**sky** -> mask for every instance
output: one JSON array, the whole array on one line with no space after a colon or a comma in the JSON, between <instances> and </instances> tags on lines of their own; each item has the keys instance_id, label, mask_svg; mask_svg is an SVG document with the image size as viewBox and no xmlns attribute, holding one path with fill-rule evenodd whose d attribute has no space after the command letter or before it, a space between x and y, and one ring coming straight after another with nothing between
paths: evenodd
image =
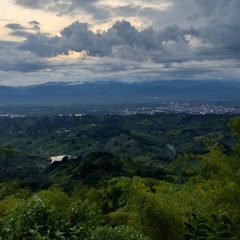
<instances>
[{"instance_id":1,"label":"sky","mask_svg":"<svg viewBox=\"0 0 240 240\"><path fill-rule=\"evenodd\" d=\"M0 85L11 86L19 86L32 85L50 82L70 82L74 83L100 81L144 82L162 80L240 80L240 0L110 0L1 0L0 15Z\"/></svg>"}]
</instances>

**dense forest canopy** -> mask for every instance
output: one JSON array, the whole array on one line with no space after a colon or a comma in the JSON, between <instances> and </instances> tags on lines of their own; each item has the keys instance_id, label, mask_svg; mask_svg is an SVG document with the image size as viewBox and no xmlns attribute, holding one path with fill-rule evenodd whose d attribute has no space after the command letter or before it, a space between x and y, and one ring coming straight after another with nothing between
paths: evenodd
<instances>
[{"instance_id":1,"label":"dense forest canopy","mask_svg":"<svg viewBox=\"0 0 240 240\"><path fill-rule=\"evenodd\" d=\"M12 119L0 118L0 238L5 239L102 239L114 240L141 239L165 240L194 239L240 239L240 188L240 163L239 159L240 149L240 121L238 116L219 115L156 114L152 115L138 114L129 116L92 116L74 117L64 116L17 118ZM50 163L48 157L66 154L62 161Z\"/></svg>"}]
</instances>

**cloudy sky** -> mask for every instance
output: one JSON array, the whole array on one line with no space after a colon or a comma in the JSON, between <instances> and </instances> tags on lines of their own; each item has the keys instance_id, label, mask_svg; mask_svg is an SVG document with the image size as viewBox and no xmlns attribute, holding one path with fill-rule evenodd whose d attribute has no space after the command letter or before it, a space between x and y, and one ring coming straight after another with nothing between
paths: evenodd
<instances>
[{"instance_id":1,"label":"cloudy sky","mask_svg":"<svg viewBox=\"0 0 240 240\"><path fill-rule=\"evenodd\" d=\"M0 15L0 85L30 85L48 82L106 81L122 81L126 82L183 79L199 80L206 79L240 80L240 0L102 0L1 0Z\"/></svg>"}]
</instances>

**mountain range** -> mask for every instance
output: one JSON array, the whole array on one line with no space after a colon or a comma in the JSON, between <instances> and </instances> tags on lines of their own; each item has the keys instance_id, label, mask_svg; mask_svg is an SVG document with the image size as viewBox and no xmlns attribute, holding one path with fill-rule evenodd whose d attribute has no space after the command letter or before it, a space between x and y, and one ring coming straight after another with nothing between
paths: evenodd
<instances>
[{"instance_id":1,"label":"mountain range","mask_svg":"<svg viewBox=\"0 0 240 240\"><path fill-rule=\"evenodd\" d=\"M109 82L95 82L87 83L87 82L75 84L66 82L57 83L53 82L37 85L21 87L14 87L0 86L0 103L3 104L48 103L81 103L85 104L90 103L109 103L140 102L163 101L223 101L240 101L240 82L228 81L196 81L176 80L174 81L161 81L137 83Z\"/></svg>"}]
</instances>

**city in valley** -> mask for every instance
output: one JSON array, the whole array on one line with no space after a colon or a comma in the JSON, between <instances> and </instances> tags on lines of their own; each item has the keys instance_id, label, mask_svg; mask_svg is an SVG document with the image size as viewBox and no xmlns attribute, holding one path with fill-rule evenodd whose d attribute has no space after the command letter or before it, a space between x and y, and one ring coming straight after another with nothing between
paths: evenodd
<instances>
[{"instance_id":1,"label":"city in valley","mask_svg":"<svg viewBox=\"0 0 240 240\"><path fill-rule=\"evenodd\" d=\"M155 102L148 102L144 103L137 103L103 104L82 104L84 105L76 104L65 104L33 105L16 105L0 106L0 117L7 117L12 118L34 116L43 116L64 115L80 117L84 115L122 115L143 114L166 113L172 113L176 114L181 113L185 113L193 115L218 114L230 114L232 115L240 113L240 108L239 104L231 103L228 104L224 103L221 104L217 103L210 104L206 103L170 102L159 103Z\"/></svg>"}]
</instances>

